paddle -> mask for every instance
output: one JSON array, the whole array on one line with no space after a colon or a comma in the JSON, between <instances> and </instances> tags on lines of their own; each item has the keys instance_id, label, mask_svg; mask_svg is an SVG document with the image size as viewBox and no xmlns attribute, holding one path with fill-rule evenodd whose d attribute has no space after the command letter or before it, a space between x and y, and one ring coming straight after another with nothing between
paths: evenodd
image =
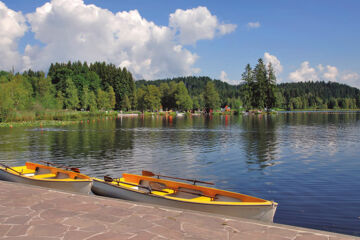
<instances>
[{"instance_id":1,"label":"paddle","mask_svg":"<svg viewBox=\"0 0 360 240\"><path fill-rule=\"evenodd\" d=\"M80 173L80 169L78 168L69 167L65 166L59 166L50 162L40 160L40 162L47 164L47 166L51 165L58 168L65 168L63 169L74 171L72 172Z\"/></svg>"},{"instance_id":2,"label":"paddle","mask_svg":"<svg viewBox=\"0 0 360 240\"><path fill-rule=\"evenodd\" d=\"M214 183L202 181L194 179L188 179L175 177L162 175L156 174L153 173L153 172L142 170L142 175L145 176L154 177L152 176L157 176L158 178L161 177L174 179L188 181L193 182L194 186L197 183L201 183L205 184L214 185Z\"/></svg>"},{"instance_id":3,"label":"paddle","mask_svg":"<svg viewBox=\"0 0 360 240\"><path fill-rule=\"evenodd\" d=\"M109 176L104 176L104 181L107 182L117 182L118 184L121 183L125 184L142 188L146 189L151 193L152 191L156 191L165 193L169 193L169 192L154 188L151 188L151 186L147 187L147 186L138 185L126 182L120 181L117 179L112 178ZM197 193L183 190L177 189L176 190L172 189L174 191L182 192L199 196L203 196L208 197L212 199L215 199L215 197L207 195L201 193Z\"/></svg>"},{"instance_id":4,"label":"paddle","mask_svg":"<svg viewBox=\"0 0 360 240\"><path fill-rule=\"evenodd\" d=\"M4 170L9 169L19 174L20 175L22 175L22 173L17 171L10 167L4 164L0 163L0 165L4 167L6 169Z\"/></svg>"},{"instance_id":5,"label":"paddle","mask_svg":"<svg viewBox=\"0 0 360 240\"><path fill-rule=\"evenodd\" d=\"M153 191L151 187L149 186L150 187L134 184L130 183L121 181L117 179L115 179L109 176L104 176L104 181L107 182L117 182L119 184L121 183L129 185L138 187L146 189L151 193ZM162 192L166 193L170 193L169 192L155 189L154 191Z\"/></svg>"}]
</instances>

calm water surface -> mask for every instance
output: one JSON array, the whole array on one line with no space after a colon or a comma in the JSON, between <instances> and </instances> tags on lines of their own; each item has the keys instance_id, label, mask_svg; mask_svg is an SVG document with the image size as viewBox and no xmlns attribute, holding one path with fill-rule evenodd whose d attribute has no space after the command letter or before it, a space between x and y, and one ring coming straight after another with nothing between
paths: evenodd
<instances>
[{"instance_id":1,"label":"calm water surface","mask_svg":"<svg viewBox=\"0 0 360 240\"><path fill-rule=\"evenodd\" d=\"M122 172L140 173L141 169L151 170L158 173L215 182L217 187L277 201L279 205L274 221L280 223L350 234L360 236L360 113L331 113L327 112L317 113L305 112L303 113L282 113L270 116L222 116L210 118L200 117L164 118L166 117L126 118L112 120L96 119L86 123L59 128L48 128L38 129L30 128L0 129L0 161L9 165L18 165L28 161L37 161L41 160L80 167L85 174L100 177L108 174L114 177L120 176Z\"/></svg>"}]
</instances>

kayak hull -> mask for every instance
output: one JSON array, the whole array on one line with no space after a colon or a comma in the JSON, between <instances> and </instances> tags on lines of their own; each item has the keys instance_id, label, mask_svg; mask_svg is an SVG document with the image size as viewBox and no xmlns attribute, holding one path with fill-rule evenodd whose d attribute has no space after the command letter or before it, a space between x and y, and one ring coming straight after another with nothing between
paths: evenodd
<instances>
[{"instance_id":1,"label":"kayak hull","mask_svg":"<svg viewBox=\"0 0 360 240\"><path fill-rule=\"evenodd\" d=\"M108 197L116 198L138 202L142 202L170 207L192 210L235 217L246 218L268 222L273 222L274 215L278 204L262 205L241 205L219 204L215 204L197 203L185 201L170 199L148 193L148 191L139 191L133 190L95 179L93 180L92 192L95 194Z\"/></svg>"}]
</instances>

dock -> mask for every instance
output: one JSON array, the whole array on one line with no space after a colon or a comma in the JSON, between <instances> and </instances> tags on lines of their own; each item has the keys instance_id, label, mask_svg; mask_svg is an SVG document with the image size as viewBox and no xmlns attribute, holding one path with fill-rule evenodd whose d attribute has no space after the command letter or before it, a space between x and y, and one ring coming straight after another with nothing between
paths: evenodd
<instances>
[{"instance_id":1,"label":"dock","mask_svg":"<svg viewBox=\"0 0 360 240\"><path fill-rule=\"evenodd\" d=\"M360 239L358 237L278 224L270 224L257 221L214 215L192 211L164 207L153 205L143 204L91 195L82 195L15 183L0 181L0 239L17 240L27 239L48 240L117 240L121 239L142 240L148 239L157 240L172 239L241 240L341 240Z\"/></svg>"}]
</instances>

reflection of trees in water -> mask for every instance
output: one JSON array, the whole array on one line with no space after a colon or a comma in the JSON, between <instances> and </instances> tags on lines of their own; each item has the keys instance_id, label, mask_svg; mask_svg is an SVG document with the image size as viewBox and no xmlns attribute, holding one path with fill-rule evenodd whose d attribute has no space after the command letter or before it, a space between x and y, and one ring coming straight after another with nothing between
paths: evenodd
<instances>
[{"instance_id":1,"label":"reflection of trees in water","mask_svg":"<svg viewBox=\"0 0 360 240\"><path fill-rule=\"evenodd\" d=\"M246 162L250 170L259 170L275 164L274 160L276 159L277 144L276 123L276 116L270 115L251 115L249 116L243 116L243 120L241 121L242 127L245 131L242 135L242 142L246 156Z\"/></svg>"},{"instance_id":2,"label":"reflection of trees in water","mask_svg":"<svg viewBox=\"0 0 360 240\"><path fill-rule=\"evenodd\" d=\"M133 131L121 130L119 121L109 120L101 120L86 124L82 124L68 129L68 131L63 131L51 132L48 137L48 143L51 157L54 159L58 159L63 163L67 163L76 162L77 165L84 166L96 162L97 165L119 160L119 156L118 152L134 148L133 147Z\"/></svg>"}]
</instances>

